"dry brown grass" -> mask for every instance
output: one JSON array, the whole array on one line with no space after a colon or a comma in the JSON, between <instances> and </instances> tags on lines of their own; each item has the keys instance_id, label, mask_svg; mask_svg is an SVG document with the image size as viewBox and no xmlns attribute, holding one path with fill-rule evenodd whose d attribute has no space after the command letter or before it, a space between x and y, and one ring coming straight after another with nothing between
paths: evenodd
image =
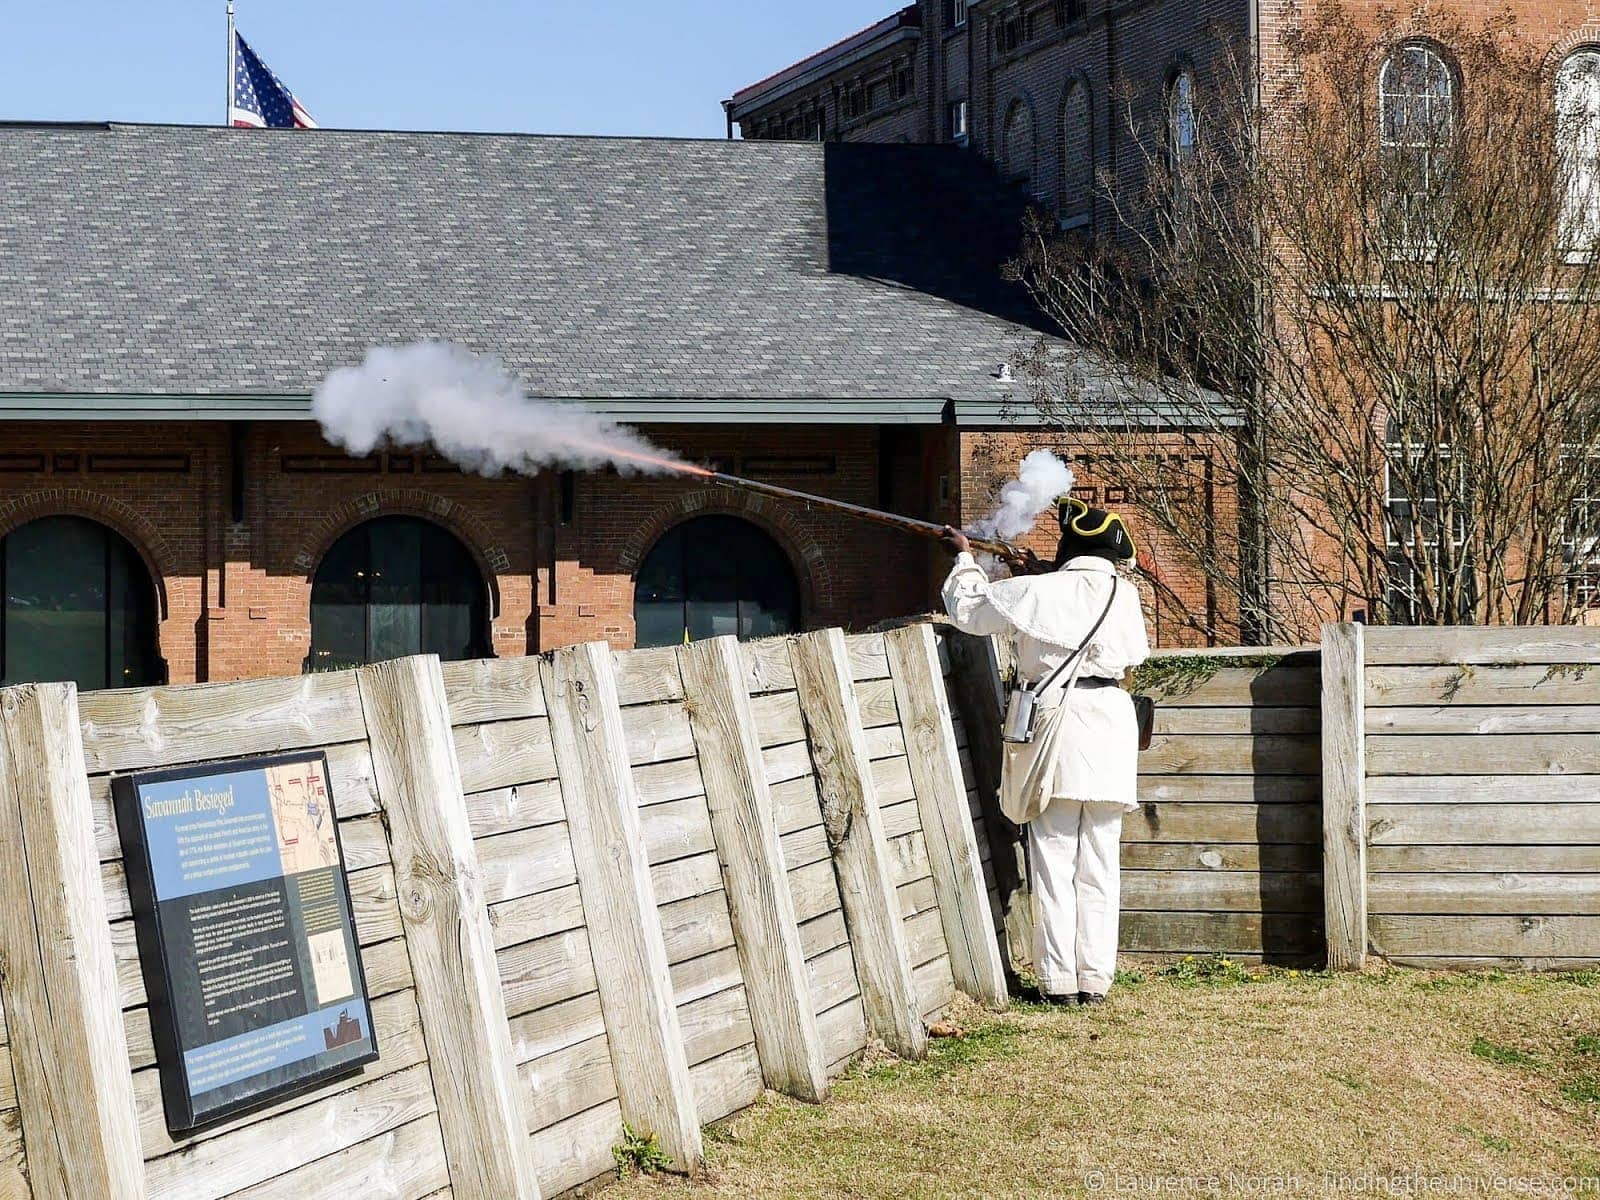
<instances>
[{"instance_id":1,"label":"dry brown grass","mask_svg":"<svg viewBox=\"0 0 1600 1200\"><path fill-rule=\"evenodd\" d=\"M1098 1009L1058 1011L1025 1006L971 1025L965 1038L937 1042L926 1064L882 1063L839 1079L830 1102L815 1108L773 1097L708 1133L706 1173L694 1183L659 1178L629 1179L607 1195L671 1200L694 1197L1034 1197L1094 1194L1267 1195L1332 1191L1329 1176L1345 1176L1366 1195L1395 1194L1397 1176L1537 1179L1584 1178L1562 1194L1600 1197L1600 973L1552 977L1427 974L1397 971L1342 977L1226 969L1187 979L1146 969Z\"/></svg>"}]
</instances>

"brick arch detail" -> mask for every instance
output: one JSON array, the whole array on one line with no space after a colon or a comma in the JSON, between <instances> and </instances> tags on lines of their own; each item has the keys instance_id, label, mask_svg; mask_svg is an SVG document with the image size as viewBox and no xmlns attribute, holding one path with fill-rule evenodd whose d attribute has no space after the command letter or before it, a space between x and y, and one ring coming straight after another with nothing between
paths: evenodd
<instances>
[{"instance_id":1,"label":"brick arch detail","mask_svg":"<svg viewBox=\"0 0 1600 1200\"><path fill-rule=\"evenodd\" d=\"M791 561L801 590L802 620L834 607L836 583L832 566L815 539L794 519L791 513L763 496L729 492L723 489L704 489L687 493L642 525L624 542L618 559L621 572L633 577L651 547L674 526L699 516L728 515L749 521L773 538Z\"/></svg>"},{"instance_id":2,"label":"brick arch detail","mask_svg":"<svg viewBox=\"0 0 1600 1200\"><path fill-rule=\"evenodd\" d=\"M1552 81L1566 59L1579 50L1588 49L1600 49L1600 22L1589 21L1565 35L1552 46L1545 59L1545 71Z\"/></svg>"},{"instance_id":3,"label":"brick arch detail","mask_svg":"<svg viewBox=\"0 0 1600 1200\"><path fill-rule=\"evenodd\" d=\"M487 526L463 504L418 488L368 492L341 502L320 516L292 560L295 568L303 573L309 586L318 565L340 537L368 521L385 516L412 516L427 520L447 530L463 544L479 568L489 592L491 621L501 616L499 576L511 570L509 554L494 539Z\"/></svg>"},{"instance_id":4,"label":"brick arch detail","mask_svg":"<svg viewBox=\"0 0 1600 1200\"><path fill-rule=\"evenodd\" d=\"M180 573L177 558L167 540L151 522L125 502L100 492L80 487L67 487L27 493L0 504L0 538L35 520L52 516L75 516L91 520L110 528L131 545L145 565L155 587L158 606L158 619L167 620L169 612L166 580Z\"/></svg>"}]
</instances>

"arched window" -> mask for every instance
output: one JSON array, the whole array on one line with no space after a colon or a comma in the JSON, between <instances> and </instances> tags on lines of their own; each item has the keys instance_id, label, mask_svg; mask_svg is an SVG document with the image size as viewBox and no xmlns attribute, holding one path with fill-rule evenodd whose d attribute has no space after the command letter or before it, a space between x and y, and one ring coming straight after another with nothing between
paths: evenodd
<instances>
[{"instance_id":1,"label":"arched window","mask_svg":"<svg viewBox=\"0 0 1600 1200\"><path fill-rule=\"evenodd\" d=\"M0 541L0 594L5 602L0 614L0 684L70 680L83 690L146 685L163 682L164 670L158 651L158 623L155 586L140 556L122 536L95 522L74 516L51 516L18 527Z\"/></svg>"},{"instance_id":2,"label":"arched window","mask_svg":"<svg viewBox=\"0 0 1600 1200\"><path fill-rule=\"evenodd\" d=\"M1561 248L1574 256L1588 255L1600 247L1600 49L1587 47L1566 58L1556 77L1556 107L1563 178L1563 199L1560 229Z\"/></svg>"},{"instance_id":3,"label":"arched window","mask_svg":"<svg viewBox=\"0 0 1600 1200\"><path fill-rule=\"evenodd\" d=\"M1088 84L1081 80L1073 80L1065 88L1061 109L1060 147L1061 161L1058 212L1063 228L1075 228L1091 224L1094 177L1094 136Z\"/></svg>"},{"instance_id":4,"label":"arched window","mask_svg":"<svg viewBox=\"0 0 1600 1200\"><path fill-rule=\"evenodd\" d=\"M653 546L637 573L635 591L636 646L642 647L676 645L730 633L743 639L781 635L798 629L800 622L799 586L787 557L775 541L752 523L731 516L711 515L691 519L672 528Z\"/></svg>"},{"instance_id":5,"label":"arched window","mask_svg":"<svg viewBox=\"0 0 1600 1200\"><path fill-rule=\"evenodd\" d=\"M1012 103L1006 114L1002 136L1002 168L1007 179L1031 191L1034 177L1036 148L1033 113L1026 101L1019 99Z\"/></svg>"},{"instance_id":6,"label":"arched window","mask_svg":"<svg viewBox=\"0 0 1600 1200\"><path fill-rule=\"evenodd\" d=\"M1455 113L1455 80L1451 68L1433 46L1411 42L1398 48L1384 63L1379 75L1380 137L1388 177L1383 204L1384 232L1391 245L1425 249L1435 244L1448 180L1447 159L1454 135Z\"/></svg>"},{"instance_id":7,"label":"arched window","mask_svg":"<svg viewBox=\"0 0 1600 1200\"><path fill-rule=\"evenodd\" d=\"M314 575L311 599L312 648L306 667L313 671L332 670L428 652L448 661L488 656L487 588L478 567L460 541L437 525L405 515L375 518L346 532L328 551Z\"/></svg>"}]
</instances>

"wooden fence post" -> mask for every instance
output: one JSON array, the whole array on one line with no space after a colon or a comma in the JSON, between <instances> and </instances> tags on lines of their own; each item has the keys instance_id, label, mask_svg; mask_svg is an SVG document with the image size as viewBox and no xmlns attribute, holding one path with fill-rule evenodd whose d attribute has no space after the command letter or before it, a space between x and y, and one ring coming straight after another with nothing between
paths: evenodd
<instances>
[{"instance_id":1,"label":"wooden fence post","mask_svg":"<svg viewBox=\"0 0 1600 1200\"><path fill-rule=\"evenodd\" d=\"M1367 861L1365 808L1364 627L1359 624L1325 624L1321 644L1323 801L1323 868L1328 968L1334 970L1358 970L1364 965L1367 949Z\"/></svg>"},{"instance_id":2,"label":"wooden fence post","mask_svg":"<svg viewBox=\"0 0 1600 1200\"><path fill-rule=\"evenodd\" d=\"M737 641L731 635L678 648L686 704L695 739L764 1081L771 1088L816 1103L827 1093L826 1066L796 917Z\"/></svg>"},{"instance_id":3,"label":"wooden fence post","mask_svg":"<svg viewBox=\"0 0 1600 1200\"><path fill-rule=\"evenodd\" d=\"M894 629L885 635L889 666L941 918L956 987L990 1007L1004 1007L1007 1001L1004 968L994 934L994 922L968 806L951 716L932 625L924 623Z\"/></svg>"},{"instance_id":4,"label":"wooden fence post","mask_svg":"<svg viewBox=\"0 0 1600 1200\"><path fill-rule=\"evenodd\" d=\"M969 751L980 779L980 803L991 852L991 865L1002 904L1009 972L1032 963L1034 928L1024 840L1000 811L998 797L1002 760L1001 725L1004 709L999 664L993 639L951 631L948 638L957 707L967 734Z\"/></svg>"},{"instance_id":5,"label":"wooden fence post","mask_svg":"<svg viewBox=\"0 0 1600 1200\"><path fill-rule=\"evenodd\" d=\"M827 838L833 858L870 1032L903 1058L921 1058L926 1052L926 1031L920 1016L898 898L893 881L886 838L878 805L843 633L835 628L799 636L790 646L797 689L810 739Z\"/></svg>"},{"instance_id":6,"label":"wooden fence post","mask_svg":"<svg viewBox=\"0 0 1600 1200\"><path fill-rule=\"evenodd\" d=\"M34 1200L76 1200L81 1197L144 1200L145 1182L137 1115L86 772L75 685L39 683L0 690L0 971L28 1172Z\"/></svg>"},{"instance_id":7,"label":"wooden fence post","mask_svg":"<svg viewBox=\"0 0 1600 1200\"><path fill-rule=\"evenodd\" d=\"M490 923L459 773L439 659L419 656L361 667L357 677L370 740L375 781L387 828L397 892L438 1109L453 1194L463 1200L538 1200L539 1192L526 1119L519 1102L517 1077Z\"/></svg>"},{"instance_id":8,"label":"wooden fence post","mask_svg":"<svg viewBox=\"0 0 1600 1200\"><path fill-rule=\"evenodd\" d=\"M639 1131L655 1133L679 1170L695 1172L703 1159L702 1139L638 809L622 723L612 653L607 645L590 643L557 650L542 671L561 788L598 983L599 996L624 1120Z\"/></svg>"}]
</instances>

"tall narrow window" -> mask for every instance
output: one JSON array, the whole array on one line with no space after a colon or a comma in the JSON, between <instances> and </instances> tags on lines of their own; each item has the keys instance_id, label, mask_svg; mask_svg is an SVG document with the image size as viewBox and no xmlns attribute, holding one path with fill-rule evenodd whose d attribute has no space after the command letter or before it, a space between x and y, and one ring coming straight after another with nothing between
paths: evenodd
<instances>
[{"instance_id":1,"label":"tall narrow window","mask_svg":"<svg viewBox=\"0 0 1600 1200\"><path fill-rule=\"evenodd\" d=\"M1087 84L1080 79L1068 83L1063 96L1059 139L1061 158L1058 215L1064 230L1091 225L1094 173L1094 146L1092 118Z\"/></svg>"},{"instance_id":2,"label":"tall narrow window","mask_svg":"<svg viewBox=\"0 0 1600 1200\"><path fill-rule=\"evenodd\" d=\"M1588 624L1600 622L1600 449L1572 446L1563 455L1570 460L1577 457L1580 472L1567 524L1563 532L1563 549L1567 567L1569 619Z\"/></svg>"},{"instance_id":3,"label":"tall narrow window","mask_svg":"<svg viewBox=\"0 0 1600 1200\"><path fill-rule=\"evenodd\" d=\"M1168 141L1170 164L1175 174L1180 174L1192 160L1197 149L1198 137L1195 107L1194 80L1191 72L1184 70L1173 77L1168 93Z\"/></svg>"},{"instance_id":4,"label":"tall narrow window","mask_svg":"<svg viewBox=\"0 0 1600 1200\"><path fill-rule=\"evenodd\" d=\"M1381 207L1384 234L1390 246L1403 250L1426 251L1438 243L1438 231L1447 213L1448 157L1454 137L1455 89L1452 69L1431 46L1413 43L1400 47L1385 61L1379 77L1380 135L1387 179Z\"/></svg>"},{"instance_id":5,"label":"tall narrow window","mask_svg":"<svg viewBox=\"0 0 1600 1200\"><path fill-rule=\"evenodd\" d=\"M669 530L652 548L637 573L635 588L636 645L640 647L678 645L695 640L731 634L743 639L782 635L798 630L800 621L799 585L786 556L776 542L752 523L732 516L714 515L691 519Z\"/></svg>"},{"instance_id":6,"label":"tall narrow window","mask_svg":"<svg viewBox=\"0 0 1600 1200\"><path fill-rule=\"evenodd\" d=\"M1025 100L1017 99L1008 109L1003 128L1002 143L1002 168L1007 179L1031 192L1035 174L1035 158L1036 148L1032 110Z\"/></svg>"},{"instance_id":7,"label":"tall narrow window","mask_svg":"<svg viewBox=\"0 0 1600 1200\"><path fill-rule=\"evenodd\" d=\"M330 548L316 571L311 594L312 647L307 669L314 671L330 670L430 652L447 661L488 656L487 589L481 573L465 547L447 531L427 521L407 516L378 517L347 532Z\"/></svg>"},{"instance_id":8,"label":"tall narrow window","mask_svg":"<svg viewBox=\"0 0 1600 1200\"><path fill-rule=\"evenodd\" d=\"M163 670L158 651L156 595L152 579L136 551L117 533L95 522L71 515L38 519L15 529L0 542L0 684L71 681L83 690L146 685L162 682Z\"/></svg>"},{"instance_id":9,"label":"tall narrow window","mask_svg":"<svg viewBox=\"0 0 1600 1200\"><path fill-rule=\"evenodd\" d=\"M1399 422L1391 419L1386 430L1385 527L1389 569L1388 618L1395 624L1435 623L1443 610L1444 598L1425 594L1431 586L1458 584L1459 604L1451 620L1469 621L1477 587L1467 546L1469 489L1464 463L1453 457L1449 443L1430 444L1416 429L1404 430Z\"/></svg>"},{"instance_id":10,"label":"tall narrow window","mask_svg":"<svg viewBox=\"0 0 1600 1200\"><path fill-rule=\"evenodd\" d=\"M1568 57L1559 70L1556 82L1556 105L1563 188L1563 201L1559 234L1561 248L1573 259L1580 259L1600 249L1600 49L1586 48Z\"/></svg>"},{"instance_id":11,"label":"tall narrow window","mask_svg":"<svg viewBox=\"0 0 1600 1200\"><path fill-rule=\"evenodd\" d=\"M968 107L966 99L952 101L948 106L947 113L948 130L951 141L958 145L966 145L968 141Z\"/></svg>"},{"instance_id":12,"label":"tall narrow window","mask_svg":"<svg viewBox=\"0 0 1600 1200\"><path fill-rule=\"evenodd\" d=\"M946 13L946 24L948 28L956 28L966 25L968 18L968 0L947 0Z\"/></svg>"}]
</instances>

